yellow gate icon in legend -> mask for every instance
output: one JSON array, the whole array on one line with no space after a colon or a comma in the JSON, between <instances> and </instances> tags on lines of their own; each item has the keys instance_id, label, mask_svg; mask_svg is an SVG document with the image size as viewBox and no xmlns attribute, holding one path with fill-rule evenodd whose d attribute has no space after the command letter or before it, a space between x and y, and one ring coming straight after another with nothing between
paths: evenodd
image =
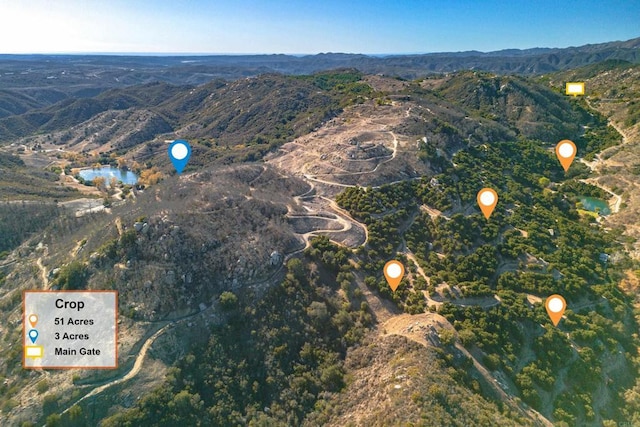
<instances>
[{"instance_id":1,"label":"yellow gate icon in legend","mask_svg":"<svg viewBox=\"0 0 640 427\"><path fill-rule=\"evenodd\" d=\"M25 346L24 349L24 354L25 358L30 358L34 359L38 358L42 358L44 354L43 346L39 345L34 345L36 346Z\"/></svg>"}]
</instances>

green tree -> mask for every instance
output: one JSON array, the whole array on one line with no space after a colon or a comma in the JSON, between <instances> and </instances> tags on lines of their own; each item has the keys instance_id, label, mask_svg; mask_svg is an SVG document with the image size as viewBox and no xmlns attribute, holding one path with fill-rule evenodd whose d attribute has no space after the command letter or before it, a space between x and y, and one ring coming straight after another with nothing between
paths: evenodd
<instances>
[{"instance_id":1,"label":"green tree","mask_svg":"<svg viewBox=\"0 0 640 427\"><path fill-rule=\"evenodd\" d=\"M69 419L73 426L74 425L78 425L78 426L82 425L83 417L83 413L82 408L78 405L76 404L69 409L68 415Z\"/></svg>"},{"instance_id":2,"label":"green tree","mask_svg":"<svg viewBox=\"0 0 640 427\"><path fill-rule=\"evenodd\" d=\"M58 414L51 414L53 415L49 415L46 419L46 426L49 427L55 427L62 426L62 417Z\"/></svg>"},{"instance_id":3,"label":"green tree","mask_svg":"<svg viewBox=\"0 0 640 427\"><path fill-rule=\"evenodd\" d=\"M89 278L89 272L85 264L79 261L74 261L61 268L58 277L53 284L64 290L76 290L85 289Z\"/></svg>"},{"instance_id":4,"label":"green tree","mask_svg":"<svg viewBox=\"0 0 640 427\"><path fill-rule=\"evenodd\" d=\"M238 299L236 295L233 293L229 291L224 291L220 296L220 304L222 308L226 310L230 310L236 308L238 303Z\"/></svg>"},{"instance_id":5,"label":"green tree","mask_svg":"<svg viewBox=\"0 0 640 427\"><path fill-rule=\"evenodd\" d=\"M296 258L291 258L287 263L287 267L288 271L292 273L296 279L301 280L305 277L305 269L303 264L301 260Z\"/></svg>"},{"instance_id":6,"label":"green tree","mask_svg":"<svg viewBox=\"0 0 640 427\"><path fill-rule=\"evenodd\" d=\"M36 386L36 390L37 390L39 394L41 394L47 391L49 387L48 381L46 379L42 379L44 380L39 381Z\"/></svg>"}]
</instances>

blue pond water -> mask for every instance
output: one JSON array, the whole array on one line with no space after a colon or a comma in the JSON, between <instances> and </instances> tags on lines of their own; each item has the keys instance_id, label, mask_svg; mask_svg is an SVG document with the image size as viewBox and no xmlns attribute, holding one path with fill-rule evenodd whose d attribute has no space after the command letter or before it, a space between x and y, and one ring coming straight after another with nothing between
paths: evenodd
<instances>
[{"instance_id":1,"label":"blue pond water","mask_svg":"<svg viewBox=\"0 0 640 427\"><path fill-rule=\"evenodd\" d=\"M114 177L125 184L133 185L137 183L138 179L137 175L133 172L129 171L125 171L108 166L104 166L100 168L88 169L80 170L79 175L86 181L93 181L97 177L104 177L108 184L113 176Z\"/></svg>"},{"instance_id":2,"label":"blue pond water","mask_svg":"<svg viewBox=\"0 0 640 427\"><path fill-rule=\"evenodd\" d=\"M602 215L609 215L611 212L608 204L605 200L597 198L591 197L580 197L580 201L584 207L584 209L590 211L594 212L598 212Z\"/></svg>"}]
</instances>

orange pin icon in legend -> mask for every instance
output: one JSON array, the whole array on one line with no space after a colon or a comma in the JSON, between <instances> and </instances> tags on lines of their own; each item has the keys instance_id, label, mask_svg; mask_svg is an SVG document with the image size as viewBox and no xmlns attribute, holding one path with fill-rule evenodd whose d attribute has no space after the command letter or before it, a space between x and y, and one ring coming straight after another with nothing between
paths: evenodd
<instances>
[{"instance_id":1,"label":"orange pin icon in legend","mask_svg":"<svg viewBox=\"0 0 640 427\"><path fill-rule=\"evenodd\" d=\"M548 314L553 322L554 326L557 326L565 311L566 307L566 302L564 298L559 295L555 294L548 297L545 302L545 306Z\"/></svg>"},{"instance_id":2,"label":"orange pin icon in legend","mask_svg":"<svg viewBox=\"0 0 640 427\"><path fill-rule=\"evenodd\" d=\"M29 314L28 320L32 328L33 328L37 325L38 321L38 316L35 314L31 314L30 316Z\"/></svg>"},{"instance_id":3,"label":"orange pin icon in legend","mask_svg":"<svg viewBox=\"0 0 640 427\"><path fill-rule=\"evenodd\" d=\"M561 140L556 146L556 154L561 164L566 172L567 172L574 159L576 155L577 151L576 145L572 141L568 140Z\"/></svg>"},{"instance_id":4,"label":"orange pin icon in legend","mask_svg":"<svg viewBox=\"0 0 640 427\"><path fill-rule=\"evenodd\" d=\"M495 190L488 188L484 188L478 192L477 197L477 201L480 208L486 219L489 219L497 204L498 200L498 196Z\"/></svg>"},{"instance_id":5,"label":"orange pin icon in legend","mask_svg":"<svg viewBox=\"0 0 640 427\"><path fill-rule=\"evenodd\" d=\"M405 272L403 264L396 260L392 260L386 263L383 271L386 279L391 289L395 292L400 283Z\"/></svg>"}]
</instances>

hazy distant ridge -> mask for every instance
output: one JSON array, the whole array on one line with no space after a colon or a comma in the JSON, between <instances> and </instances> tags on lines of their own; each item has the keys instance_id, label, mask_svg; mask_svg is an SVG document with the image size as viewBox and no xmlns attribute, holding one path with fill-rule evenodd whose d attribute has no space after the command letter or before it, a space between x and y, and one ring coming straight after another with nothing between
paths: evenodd
<instances>
[{"instance_id":1,"label":"hazy distant ridge","mask_svg":"<svg viewBox=\"0 0 640 427\"><path fill-rule=\"evenodd\" d=\"M634 63L640 63L640 37L630 40L563 48L508 49L492 52L471 51L409 55L371 56L359 54L330 53L302 56L277 54L249 55L200 55L172 56L98 55L0 55L0 81L4 87L11 87L16 74L5 74L29 68L33 72L40 70L52 70L59 67L81 70L86 74L94 67L98 67L104 72L94 78L110 77L110 85L144 83L153 80L159 80L175 83L200 84L216 77L237 78L273 72L288 74L307 74L319 71L343 67L356 68L365 73L382 73L410 78L434 72L449 72L465 69L475 69L501 73L540 74L574 68L610 59L624 60Z\"/></svg>"}]
</instances>

